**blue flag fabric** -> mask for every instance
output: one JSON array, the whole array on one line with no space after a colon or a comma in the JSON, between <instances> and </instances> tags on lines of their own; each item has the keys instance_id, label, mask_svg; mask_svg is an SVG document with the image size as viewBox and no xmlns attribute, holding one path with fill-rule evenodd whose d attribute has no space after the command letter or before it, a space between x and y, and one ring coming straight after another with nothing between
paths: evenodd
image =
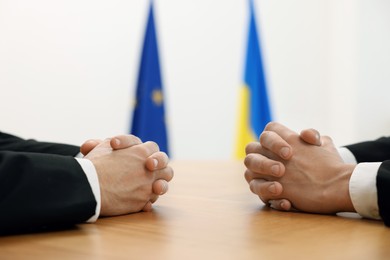
<instances>
[{"instance_id":1,"label":"blue flag fabric","mask_svg":"<svg viewBox=\"0 0 390 260\"><path fill-rule=\"evenodd\" d=\"M267 123L271 121L271 113L267 93L265 75L262 60L260 44L257 31L253 0L249 0L250 9L250 13L248 37L243 84L240 90L239 116L237 125L238 129L237 133L235 155L236 159L243 159L245 156L245 148L248 143L258 140L259 136L263 130Z\"/></svg>"},{"instance_id":2,"label":"blue flag fabric","mask_svg":"<svg viewBox=\"0 0 390 260\"><path fill-rule=\"evenodd\" d=\"M153 6L153 2L151 2L150 6L143 47L137 85L135 106L133 116L131 134L135 135L141 138L142 141L153 141L157 143L162 151L169 155L166 124L165 120L164 99L160 69L158 50L156 33L154 19Z\"/></svg>"},{"instance_id":3,"label":"blue flag fabric","mask_svg":"<svg viewBox=\"0 0 390 260\"><path fill-rule=\"evenodd\" d=\"M271 121L271 114L268 97L265 77L261 52L261 48L257 31L255 14L253 1L250 0L250 19L248 41L246 58L244 82L249 87L250 97L250 105L249 110L250 126L257 139L260 135L267 123Z\"/></svg>"}]
</instances>

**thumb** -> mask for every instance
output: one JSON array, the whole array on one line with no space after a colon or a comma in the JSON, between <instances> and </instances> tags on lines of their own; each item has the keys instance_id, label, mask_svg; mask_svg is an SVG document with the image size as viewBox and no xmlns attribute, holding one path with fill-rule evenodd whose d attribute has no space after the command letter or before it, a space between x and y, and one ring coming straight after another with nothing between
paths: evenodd
<instances>
[{"instance_id":1,"label":"thumb","mask_svg":"<svg viewBox=\"0 0 390 260\"><path fill-rule=\"evenodd\" d=\"M304 129L306 130L302 130L300 134L300 138L304 141L309 144L320 146L322 145L322 142L320 134L317 130L313 129Z\"/></svg>"},{"instance_id":2,"label":"thumb","mask_svg":"<svg viewBox=\"0 0 390 260\"><path fill-rule=\"evenodd\" d=\"M86 141L81 145L80 150L80 152L85 156L92 150L97 146L103 142L102 140L96 139L91 139Z\"/></svg>"}]
</instances>

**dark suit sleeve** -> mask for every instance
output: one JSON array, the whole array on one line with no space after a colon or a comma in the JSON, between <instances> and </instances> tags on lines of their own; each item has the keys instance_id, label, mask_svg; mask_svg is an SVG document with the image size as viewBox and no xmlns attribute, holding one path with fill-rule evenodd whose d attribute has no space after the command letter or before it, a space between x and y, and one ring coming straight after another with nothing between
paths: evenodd
<instances>
[{"instance_id":1,"label":"dark suit sleeve","mask_svg":"<svg viewBox=\"0 0 390 260\"><path fill-rule=\"evenodd\" d=\"M386 225L390 226L390 137L383 137L374 141L364 142L346 146L354 155L358 162L382 162L377 174L376 180L378 200L379 212L381 217Z\"/></svg>"},{"instance_id":2,"label":"dark suit sleeve","mask_svg":"<svg viewBox=\"0 0 390 260\"><path fill-rule=\"evenodd\" d=\"M386 225L390 227L390 160L389 160L382 163L378 171L377 178L377 188L379 212L381 217Z\"/></svg>"},{"instance_id":3,"label":"dark suit sleeve","mask_svg":"<svg viewBox=\"0 0 390 260\"><path fill-rule=\"evenodd\" d=\"M45 153L63 155L69 155L74 156L78 154L80 150L80 147L66 144L53 143L47 142L39 142L35 140L31 139L26 140L12 135L0 132L0 151L9 151L22 152Z\"/></svg>"},{"instance_id":4,"label":"dark suit sleeve","mask_svg":"<svg viewBox=\"0 0 390 260\"><path fill-rule=\"evenodd\" d=\"M86 221L95 214L96 202L87 178L78 162L72 156L52 155L48 154L0 151L0 233L26 232L49 228L66 226Z\"/></svg>"},{"instance_id":5,"label":"dark suit sleeve","mask_svg":"<svg viewBox=\"0 0 390 260\"><path fill-rule=\"evenodd\" d=\"M363 162L382 162L386 160L390 160L390 137L383 137L376 140L372 141L363 142L346 146L354 155L358 163Z\"/></svg>"}]
</instances>

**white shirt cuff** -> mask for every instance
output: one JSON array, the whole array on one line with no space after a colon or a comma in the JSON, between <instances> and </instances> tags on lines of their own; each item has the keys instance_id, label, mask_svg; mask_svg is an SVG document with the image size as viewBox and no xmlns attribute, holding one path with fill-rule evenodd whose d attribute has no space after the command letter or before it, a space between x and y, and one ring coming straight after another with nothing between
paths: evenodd
<instances>
[{"instance_id":1,"label":"white shirt cuff","mask_svg":"<svg viewBox=\"0 0 390 260\"><path fill-rule=\"evenodd\" d=\"M376 163L359 163L354 170L351 176L349 186L349 191L353 206L358 214L364 217L369 218L376 219L380 219L379 210L377 199L377 194L376 179L378 170L381 164L380 162Z\"/></svg>"},{"instance_id":2,"label":"white shirt cuff","mask_svg":"<svg viewBox=\"0 0 390 260\"><path fill-rule=\"evenodd\" d=\"M357 164L357 161L355 157L352 152L348 149L344 147L340 147L339 149L338 147L338 151L344 162L344 163L349 164Z\"/></svg>"},{"instance_id":3,"label":"white shirt cuff","mask_svg":"<svg viewBox=\"0 0 390 260\"><path fill-rule=\"evenodd\" d=\"M88 222L94 222L98 219L100 212L101 206L100 187L98 178L96 170L93 164L90 160L87 159L75 158L82 168L84 172L85 173L90 185L96 201L97 202L96 207L95 213L91 218L86 221Z\"/></svg>"},{"instance_id":4,"label":"white shirt cuff","mask_svg":"<svg viewBox=\"0 0 390 260\"><path fill-rule=\"evenodd\" d=\"M80 152L74 157L77 158L82 158L85 156Z\"/></svg>"}]
</instances>

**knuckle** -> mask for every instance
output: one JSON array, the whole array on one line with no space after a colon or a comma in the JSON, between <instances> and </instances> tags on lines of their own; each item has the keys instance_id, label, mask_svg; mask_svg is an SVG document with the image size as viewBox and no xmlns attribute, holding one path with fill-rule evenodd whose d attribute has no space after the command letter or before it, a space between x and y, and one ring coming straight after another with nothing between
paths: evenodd
<instances>
[{"instance_id":1,"label":"knuckle","mask_svg":"<svg viewBox=\"0 0 390 260\"><path fill-rule=\"evenodd\" d=\"M171 181L173 179L174 175L174 171L172 167L169 166L167 167L168 171L168 177L167 181Z\"/></svg>"},{"instance_id":2,"label":"knuckle","mask_svg":"<svg viewBox=\"0 0 390 260\"><path fill-rule=\"evenodd\" d=\"M265 131L261 134L260 139L260 145L265 148L269 150L272 150L275 144L275 133L271 131Z\"/></svg>"},{"instance_id":3,"label":"knuckle","mask_svg":"<svg viewBox=\"0 0 390 260\"><path fill-rule=\"evenodd\" d=\"M148 141L139 145L134 146L142 156L147 157L151 156L153 154L159 152L159 148L157 144L158 143L156 143L152 141Z\"/></svg>"},{"instance_id":4,"label":"knuckle","mask_svg":"<svg viewBox=\"0 0 390 260\"><path fill-rule=\"evenodd\" d=\"M250 181L249 183L249 187L252 192L252 193L257 194L257 190L256 183L254 181Z\"/></svg>"},{"instance_id":5,"label":"knuckle","mask_svg":"<svg viewBox=\"0 0 390 260\"><path fill-rule=\"evenodd\" d=\"M164 152L159 152L159 157L160 157L162 162L165 164L167 164L169 162L169 158L167 154Z\"/></svg>"},{"instance_id":6,"label":"knuckle","mask_svg":"<svg viewBox=\"0 0 390 260\"><path fill-rule=\"evenodd\" d=\"M253 142L249 143L247 146L246 144L245 151L246 155L248 155L248 154L253 152L258 144L259 143Z\"/></svg>"},{"instance_id":7,"label":"knuckle","mask_svg":"<svg viewBox=\"0 0 390 260\"><path fill-rule=\"evenodd\" d=\"M252 163L254 159L254 155L252 154L248 154L244 159L244 164L247 168L251 168Z\"/></svg>"},{"instance_id":8,"label":"knuckle","mask_svg":"<svg viewBox=\"0 0 390 260\"><path fill-rule=\"evenodd\" d=\"M149 146L153 151L158 151L160 150L158 144L156 142L152 141L148 141L144 143Z\"/></svg>"},{"instance_id":9,"label":"knuckle","mask_svg":"<svg viewBox=\"0 0 390 260\"><path fill-rule=\"evenodd\" d=\"M148 152L149 150L146 144L147 143L143 143L143 144L135 146L134 145L134 149L136 149L138 154L142 156L143 157L147 157L149 156L149 152Z\"/></svg>"},{"instance_id":10,"label":"knuckle","mask_svg":"<svg viewBox=\"0 0 390 260\"><path fill-rule=\"evenodd\" d=\"M276 133L272 131L265 131L261 134L260 138L260 142L261 146L269 150L274 151L274 149L282 145L282 143L280 139Z\"/></svg>"},{"instance_id":11,"label":"knuckle","mask_svg":"<svg viewBox=\"0 0 390 260\"><path fill-rule=\"evenodd\" d=\"M141 143L142 142L140 138L134 135L130 135L129 134L128 139L132 141L131 142L137 143Z\"/></svg>"},{"instance_id":12,"label":"knuckle","mask_svg":"<svg viewBox=\"0 0 390 260\"><path fill-rule=\"evenodd\" d=\"M252 173L248 170L246 170L244 174L244 176L247 182L249 183L253 178Z\"/></svg>"},{"instance_id":13,"label":"knuckle","mask_svg":"<svg viewBox=\"0 0 390 260\"><path fill-rule=\"evenodd\" d=\"M259 140L262 145L264 145L264 144L267 140L270 134L270 131L263 131L260 135Z\"/></svg>"},{"instance_id":14,"label":"knuckle","mask_svg":"<svg viewBox=\"0 0 390 260\"><path fill-rule=\"evenodd\" d=\"M174 172L172 167L168 166L163 169L157 172L156 173L154 178L156 179L160 179L168 182L172 180L174 176Z\"/></svg>"},{"instance_id":15,"label":"knuckle","mask_svg":"<svg viewBox=\"0 0 390 260\"><path fill-rule=\"evenodd\" d=\"M244 165L248 168L250 157L249 159L250 155L249 153L247 156L246 154L246 157L244 159Z\"/></svg>"},{"instance_id":16,"label":"knuckle","mask_svg":"<svg viewBox=\"0 0 390 260\"><path fill-rule=\"evenodd\" d=\"M271 131L269 130L275 129L278 125L279 124L273 121L271 122L270 122L265 126L264 130Z\"/></svg>"},{"instance_id":17,"label":"knuckle","mask_svg":"<svg viewBox=\"0 0 390 260\"><path fill-rule=\"evenodd\" d=\"M299 136L297 134L293 133L287 133L285 137L285 141L288 143L294 142L295 141L299 139Z\"/></svg>"},{"instance_id":18,"label":"knuckle","mask_svg":"<svg viewBox=\"0 0 390 260\"><path fill-rule=\"evenodd\" d=\"M257 173L263 173L265 169L267 159L264 158L260 156L256 156L255 154L250 154L245 157L244 162L245 166L250 170Z\"/></svg>"},{"instance_id":19,"label":"knuckle","mask_svg":"<svg viewBox=\"0 0 390 260\"><path fill-rule=\"evenodd\" d=\"M256 172L262 173L264 172L265 164L264 160L262 159L258 160L256 160L254 166L254 167L256 170Z\"/></svg>"},{"instance_id":20,"label":"knuckle","mask_svg":"<svg viewBox=\"0 0 390 260\"><path fill-rule=\"evenodd\" d=\"M138 136L130 134L129 136L128 134L129 138L130 138L141 143L142 143L142 141Z\"/></svg>"},{"instance_id":21,"label":"knuckle","mask_svg":"<svg viewBox=\"0 0 390 260\"><path fill-rule=\"evenodd\" d=\"M332 138L329 136L326 135L321 137L324 141L329 142L333 142Z\"/></svg>"}]
</instances>

